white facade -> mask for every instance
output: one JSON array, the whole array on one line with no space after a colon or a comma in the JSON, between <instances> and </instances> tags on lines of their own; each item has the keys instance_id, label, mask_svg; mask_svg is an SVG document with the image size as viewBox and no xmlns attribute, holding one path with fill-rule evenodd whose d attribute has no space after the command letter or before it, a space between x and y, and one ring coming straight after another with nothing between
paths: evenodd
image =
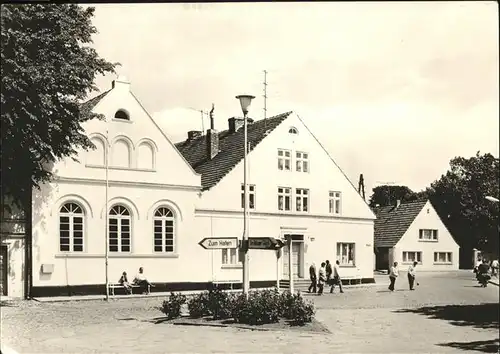
<instances>
[{"instance_id":1,"label":"white facade","mask_svg":"<svg viewBox=\"0 0 500 354\"><path fill-rule=\"evenodd\" d=\"M459 246L454 239L440 218L430 202L428 201L396 245L393 247L392 254L393 261L399 262L401 270L405 270L403 266L409 266L415 258L419 262L418 269L424 271L441 271L458 270L459 266Z\"/></svg>"},{"instance_id":2,"label":"white facade","mask_svg":"<svg viewBox=\"0 0 500 354\"><path fill-rule=\"evenodd\" d=\"M53 167L57 177L54 182L43 186L40 192L35 190L33 212L33 293L37 295L39 288L105 284L106 202L106 135L109 142L108 197L108 212L118 205L128 209L127 225L120 219L116 238L121 247L116 251L112 250L110 234L109 277L111 282L116 282L124 270L132 279L141 265L152 282L176 282L187 279L191 281L205 280L207 275L191 266L193 258L207 264L210 256L198 246L194 235L194 210L201 188L201 176L194 171L154 122L130 91L129 83L116 80L112 90L95 106L93 111L104 115L107 120L91 120L83 126L98 149L87 152L83 151L78 155L79 163L67 158ZM160 207L165 207L172 212L173 236L172 249L155 252L154 215ZM83 223L74 221L77 214L60 213L66 203L76 203L83 212ZM63 248L62 243L66 243L61 217L71 217L69 250ZM126 112L129 120L113 118L118 110ZM83 248L77 240L81 235L77 229L83 228Z\"/></svg>"},{"instance_id":3,"label":"white facade","mask_svg":"<svg viewBox=\"0 0 500 354\"><path fill-rule=\"evenodd\" d=\"M293 113L249 153L249 184L254 186L255 208L250 210L249 237L266 237L283 238L288 234L296 235L296 247L292 246L297 276L308 278L308 266L314 261L318 268L321 262L328 259L333 262L340 256L337 252L337 243L353 244L354 262L343 265L343 275L373 279L373 223L375 216L346 177L296 114ZM215 186L204 194L197 206L196 218L198 227L204 237L241 237L243 230L241 195L241 186L243 182L243 160ZM288 279L288 257L281 257L277 266L276 252L261 250L249 250L251 280L271 280L277 277ZM214 270L216 278L241 280L240 264L226 265L222 264L224 251L212 251L214 255ZM278 211L278 187L287 187L291 189L291 211ZM308 212L296 212L296 188L308 190ZM278 150L286 150L291 152L290 170L278 170ZM329 192L340 192L340 214L331 213L329 209ZM307 153L308 172L296 172L297 152ZM298 134L288 133L294 127Z\"/></svg>"},{"instance_id":4,"label":"white facade","mask_svg":"<svg viewBox=\"0 0 500 354\"><path fill-rule=\"evenodd\" d=\"M98 149L86 152L80 151L76 161L67 158L52 167L56 177L54 181L33 192L33 242L32 257L33 297L95 292L101 293L105 279L105 248L108 241L109 259L109 282L116 282L124 270L132 278L142 266L149 280L159 285L156 290L162 290L162 284L179 284L178 289L189 283L205 283L218 280L241 282L242 273L236 250L204 250L198 243L205 237L241 237L243 229L241 198L241 185L243 181L243 161L239 162L220 182L208 190L202 191L201 178L164 134L130 91L130 84L124 80L115 80L112 88L93 108L93 112L103 114L105 119L86 122L83 127ZM323 260L342 260L342 275L373 279L373 225L375 216L352 185L296 114L292 114L258 144L249 155L249 184L254 186L255 207L251 211L249 236L283 238L292 234L293 271L296 277L307 277L309 265L314 261L318 267ZM250 282L269 282L288 278L288 257L277 258L276 251L250 249ZM278 210L278 188L290 188L290 210ZM290 151L290 171L278 170L278 150ZM307 191L307 211L297 211L297 188ZM9 246L15 254L10 259L22 265L23 252L15 253L16 243ZM22 277L15 275L16 286L9 287L22 294ZM302 170L306 164L308 172L297 172L297 152L301 158ZM106 159L109 164L106 189ZM288 132L293 127L296 134Z\"/></svg>"}]
</instances>

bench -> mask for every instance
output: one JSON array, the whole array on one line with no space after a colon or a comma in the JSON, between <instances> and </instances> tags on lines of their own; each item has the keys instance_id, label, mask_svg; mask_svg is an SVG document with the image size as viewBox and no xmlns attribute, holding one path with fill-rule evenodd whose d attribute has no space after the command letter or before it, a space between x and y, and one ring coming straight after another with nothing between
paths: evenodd
<instances>
[{"instance_id":1,"label":"bench","mask_svg":"<svg viewBox=\"0 0 500 354\"><path fill-rule=\"evenodd\" d=\"M125 287L122 284L118 283L109 283L109 290L107 290L111 293L109 295L115 296L115 289L124 289L125 291ZM140 286L136 284L130 284L131 288L131 294L133 294L133 290L136 288L140 288ZM148 292L150 292L150 285L148 285Z\"/></svg>"},{"instance_id":2,"label":"bench","mask_svg":"<svg viewBox=\"0 0 500 354\"><path fill-rule=\"evenodd\" d=\"M240 283L240 280L214 280L211 282L215 285L230 284L230 290L233 290L233 285L236 283Z\"/></svg>"}]
</instances>

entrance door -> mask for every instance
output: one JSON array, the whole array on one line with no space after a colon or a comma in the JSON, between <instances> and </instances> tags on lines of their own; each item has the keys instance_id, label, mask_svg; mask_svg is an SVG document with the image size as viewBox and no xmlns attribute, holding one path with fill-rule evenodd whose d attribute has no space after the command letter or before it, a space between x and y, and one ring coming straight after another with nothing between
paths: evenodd
<instances>
[{"instance_id":1,"label":"entrance door","mask_svg":"<svg viewBox=\"0 0 500 354\"><path fill-rule=\"evenodd\" d=\"M5 296L9 295L8 294L7 282L8 280L8 274L7 269L8 271L7 252L7 247L1 245L0 250L0 284L1 294Z\"/></svg>"},{"instance_id":2,"label":"entrance door","mask_svg":"<svg viewBox=\"0 0 500 354\"><path fill-rule=\"evenodd\" d=\"M301 271L300 273L301 265L301 258L302 242L292 242L292 266L293 278L296 279L300 277ZM289 278L289 247L287 244L283 249L283 272L284 278Z\"/></svg>"}]
</instances>

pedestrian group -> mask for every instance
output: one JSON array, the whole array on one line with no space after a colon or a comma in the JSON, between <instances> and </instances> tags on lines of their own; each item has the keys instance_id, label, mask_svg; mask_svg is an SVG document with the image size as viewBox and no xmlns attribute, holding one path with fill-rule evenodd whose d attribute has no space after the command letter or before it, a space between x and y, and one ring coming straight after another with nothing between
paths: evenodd
<instances>
[{"instance_id":1,"label":"pedestrian group","mask_svg":"<svg viewBox=\"0 0 500 354\"><path fill-rule=\"evenodd\" d=\"M321 263L321 266L318 272L316 271L316 267L313 261L309 269L311 283L308 290L309 293L313 292L319 295L323 294L325 284L330 286L330 293L333 293L336 285L338 285L340 293L343 293L342 282L340 275L340 262L337 260L332 268L332 266L329 260L325 260L327 261Z\"/></svg>"}]
</instances>

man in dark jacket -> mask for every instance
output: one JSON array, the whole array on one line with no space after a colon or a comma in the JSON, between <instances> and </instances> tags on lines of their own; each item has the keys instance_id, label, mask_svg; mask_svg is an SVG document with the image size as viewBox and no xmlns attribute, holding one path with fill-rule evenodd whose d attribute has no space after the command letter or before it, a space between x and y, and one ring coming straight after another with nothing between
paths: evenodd
<instances>
[{"instance_id":1,"label":"man in dark jacket","mask_svg":"<svg viewBox=\"0 0 500 354\"><path fill-rule=\"evenodd\" d=\"M311 283L309 287L308 291L310 294L312 289L315 294L317 290L317 279L316 268L314 262L313 262L309 268L309 271Z\"/></svg>"},{"instance_id":2,"label":"man in dark jacket","mask_svg":"<svg viewBox=\"0 0 500 354\"><path fill-rule=\"evenodd\" d=\"M326 265L325 269L326 271L326 275L327 281L326 279L326 284L330 286L332 288L330 289L332 292L333 280L333 272L331 262L330 264L329 260L326 260Z\"/></svg>"}]
</instances>

